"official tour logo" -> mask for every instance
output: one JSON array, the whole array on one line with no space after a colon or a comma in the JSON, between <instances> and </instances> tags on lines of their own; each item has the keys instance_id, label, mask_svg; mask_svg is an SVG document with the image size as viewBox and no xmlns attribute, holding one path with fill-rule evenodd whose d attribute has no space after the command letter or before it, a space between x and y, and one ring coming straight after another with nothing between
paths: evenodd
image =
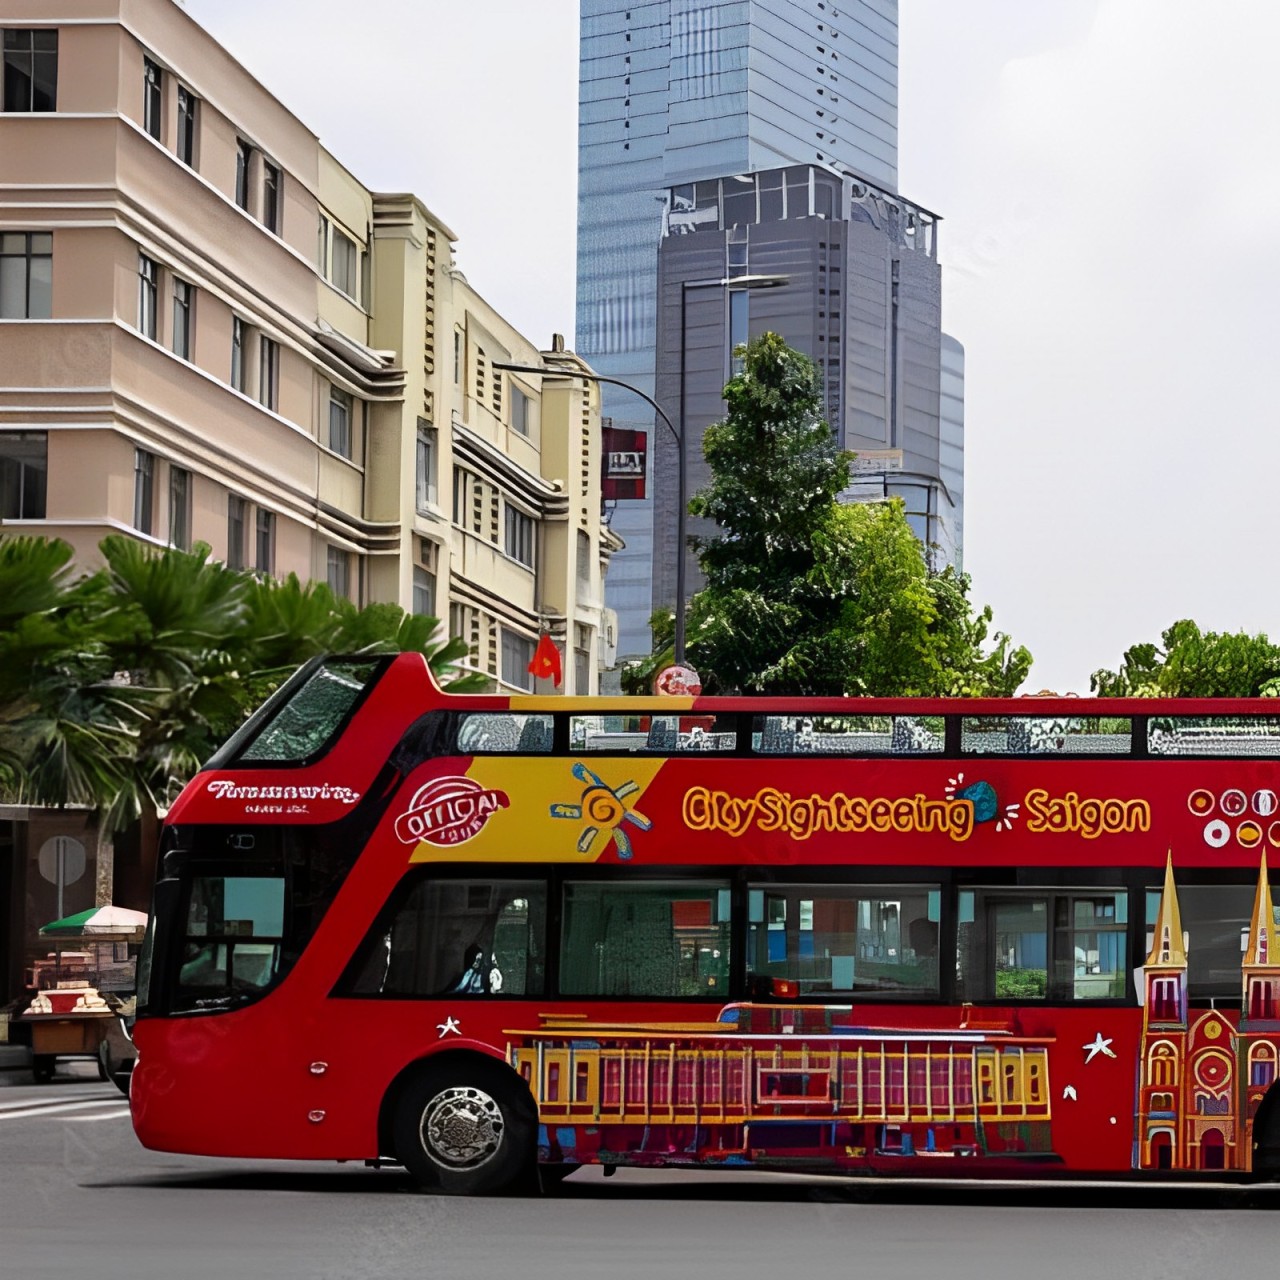
<instances>
[{"instance_id":1,"label":"official tour logo","mask_svg":"<svg viewBox=\"0 0 1280 1280\"><path fill-rule=\"evenodd\" d=\"M454 776L432 780L415 793L408 809L396 820L395 829L398 838L408 845L422 841L445 847L461 844L477 836L494 812L510 807L507 793L497 789L487 789L468 777Z\"/></svg>"}]
</instances>

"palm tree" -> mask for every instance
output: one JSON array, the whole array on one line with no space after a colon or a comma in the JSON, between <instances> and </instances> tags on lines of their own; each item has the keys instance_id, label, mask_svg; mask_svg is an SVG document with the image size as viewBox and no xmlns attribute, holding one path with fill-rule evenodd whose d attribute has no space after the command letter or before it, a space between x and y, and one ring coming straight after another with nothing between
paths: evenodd
<instances>
[{"instance_id":1,"label":"palm tree","mask_svg":"<svg viewBox=\"0 0 1280 1280\"><path fill-rule=\"evenodd\" d=\"M488 680L455 665L468 653L464 641L448 636L438 619L406 613L396 605L374 604L361 609L335 597L325 584L259 578L212 561L209 547L153 549L124 536L110 536L100 544L103 569L73 581L69 545L40 538L0 538L0 791L21 802L54 806L84 805L98 812L99 897L110 883L115 833L140 817L155 817L251 710L303 662L321 653L422 652L441 685L460 692L486 688Z\"/></svg>"},{"instance_id":2,"label":"palm tree","mask_svg":"<svg viewBox=\"0 0 1280 1280\"><path fill-rule=\"evenodd\" d=\"M0 790L18 803L91 805L122 782L121 747L136 730L137 716L111 690L110 668L96 632L101 609L100 582L93 579L72 580L72 548L63 541L23 536L0 539Z\"/></svg>"}]
</instances>

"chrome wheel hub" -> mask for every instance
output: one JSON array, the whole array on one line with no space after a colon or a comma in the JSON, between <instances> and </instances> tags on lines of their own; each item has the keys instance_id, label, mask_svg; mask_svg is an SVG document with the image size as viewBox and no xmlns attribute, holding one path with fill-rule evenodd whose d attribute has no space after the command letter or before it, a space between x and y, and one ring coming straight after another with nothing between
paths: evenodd
<instances>
[{"instance_id":1,"label":"chrome wheel hub","mask_svg":"<svg viewBox=\"0 0 1280 1280\"><path fill-rule=\"evenodd\" d=\"M453 1169L472 1169L480 1167L493 1157L500 1145L505 1123L500 1107L490 1095L475 1087L454 1087L442 1091L430 1100L424 1110L420 1130L423 1149L435 1162Z\"/></svg>"}]
</instances>

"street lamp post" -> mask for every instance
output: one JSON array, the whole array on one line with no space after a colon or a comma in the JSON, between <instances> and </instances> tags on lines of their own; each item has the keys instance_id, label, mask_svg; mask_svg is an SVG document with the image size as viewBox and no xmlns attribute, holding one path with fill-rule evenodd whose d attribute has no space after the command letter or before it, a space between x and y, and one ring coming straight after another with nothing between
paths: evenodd
<instances>
[{"instance_id":1,"label":"street lamp post","mask_svg":"<svg viewBox=\"0 0 1280 1280\"><path fill-rule=\"evenodd\" d=\"M499 362L490 364L494 370L531 374L562 381L581 379L624 389L644 400L667 427L675 442L677 453L677 470L676 569L673 650L673 660L676 665L685 666L686 638L686 588L688 480L688 461L686 451L686 321L688 292L693 289L716 287L747 290L778 287L789 283L789 275L744 274L739 276L681 281L679 391L679 430L656 400L629 383L609 376L562 368Z\"/></svg>"},{"instance_id":2,"label":"street lamp post","mask_svg":"<svg viewBox=\"0 0 1280 1280\"><path fill-rule=\"evenodd\" d=\"M493 362L490 367L497 370L538 375L554 380L571 381L579 379L615 386L631 392L647 402L671 433L676 443L679 458L678 481L677 543L681 551L677 559L677 577L674 640L674 662L678 665L685 665L685 570L683 550L686 537L687 497L686 493L687 477L682 435L655 400L628 382L602 375L552 367ZM680 424L683 429L683 411Z\"/></svg>"}]
</instances>

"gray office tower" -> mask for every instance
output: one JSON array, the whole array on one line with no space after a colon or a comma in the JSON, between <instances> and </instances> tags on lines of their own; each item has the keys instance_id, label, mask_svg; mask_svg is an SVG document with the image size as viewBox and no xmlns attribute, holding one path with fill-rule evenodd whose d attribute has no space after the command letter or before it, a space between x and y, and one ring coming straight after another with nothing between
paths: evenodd
<instances>
[{"instance_id":1,"label":"gray office tower","mask_svg":"<svg viewBox=\"0 0 1280 1280\"><path fill-rule=\"evenodd\" d=\"M732 342L772 328L819 363L832 423L844 443L863 454L848 497L903 493L920 536L954 559L959 469L940 437L960 438L954 402L942 427L942 347L935 216L897 196L897 2L887 0L581 0L577 314L575 347L601 374L627 382L661 404L673 428L655 420L643 398L606 385L605 413L630 446L647 432L645 498L618 498L611 523L628 546L611 561L607 600L619 615L618 655L648 653L650 610L674 601L676 433L684 431L690 492L703 477L701 430L724 413L719 391L730 374ZM952 389L964 367L957 343L947 353ZM633 446L618 454L624 475L639 465Z\"/></svg>"}]
</instances>

